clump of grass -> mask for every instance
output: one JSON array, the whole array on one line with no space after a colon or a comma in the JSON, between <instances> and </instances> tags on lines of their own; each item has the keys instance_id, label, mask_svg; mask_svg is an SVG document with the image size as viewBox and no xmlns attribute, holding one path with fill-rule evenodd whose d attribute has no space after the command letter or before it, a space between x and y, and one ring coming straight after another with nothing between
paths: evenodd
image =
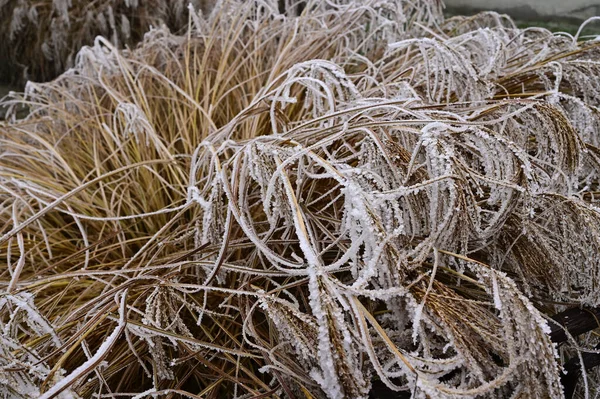
<instances>
[{"instance_id":1,"label":"clump of grass","mask_svg":"<svg viewBox=\"0 0 600 399\"><path fill-rule=\"evenodd\" d=\"M209 17L191 13L189 31L179 37L163 29L152 30L136 50L121 51L102 37L78 53L75 67L49 84L29 84L22 97L14 96L7 105L28 105L29 116L0 125L0 262L6 266L0 276L0 379L4 395L15 397L146 397L366 397L375 378L392 390L412 392L414 397L489 397L562 398L556 349L549 337L546 316L570 304L599 305L598 165L598 45L536 29L520 30L496 13L442 21L440 2L310 2L296 14L281 15L277 2L220 2Z\"/></svg>"}]
</instances>

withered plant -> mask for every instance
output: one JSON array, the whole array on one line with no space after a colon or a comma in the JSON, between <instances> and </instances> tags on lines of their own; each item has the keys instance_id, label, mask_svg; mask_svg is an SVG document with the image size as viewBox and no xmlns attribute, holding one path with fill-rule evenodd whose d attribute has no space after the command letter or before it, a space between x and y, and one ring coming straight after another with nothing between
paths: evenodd
<instances>
[{"instance_id":1,"label":"withered plant","mask_svg":"<svg viewBox=\"0 0 600 399\"><path fill-rule=\"evenodd\" d=\"M417 398L563 398L558 357L593 341L589 336L559 351L549 337L548 317L570 306L600 306L599 126L600 70L598 43L536 29L517 30L509 18L492 13L443 20L439 1L315 1L282 15L277 1L221 1L208 16L192 10L187 32L177 36L164 29L153 29L136 49L121 51L103 37L78 52L75 67L48 84L29 83L25 92L5 101L9 106L28 106L29 115L0 124L0 265L0 385L4 396L18 398L217 397L365 398L375 382ZM586 396L594 385L584 372L579 393Z\"/></svg>"}]
</instances>

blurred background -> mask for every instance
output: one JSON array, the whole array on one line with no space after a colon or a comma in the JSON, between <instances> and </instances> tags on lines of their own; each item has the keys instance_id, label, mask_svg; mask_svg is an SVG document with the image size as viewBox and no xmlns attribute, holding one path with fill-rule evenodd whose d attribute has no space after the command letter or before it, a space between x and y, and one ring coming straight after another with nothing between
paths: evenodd
<instances>
[{"instance_id":1,"label":"blurred background","mask_svg":"<svg viewBox=\"0 0 600 399\"><path fill-rule=\"evenodd\" d=\"M564 31L572 34L576 33L582 22L587 19L594 16L600 16L600 0L481 0L445 0L447 15L469 15L486 10L491 10L510 15L520 28L532 26L543 27L553 31ZM584 34L589 35L600 35L600 22L596 21L587 25Z\"/></svg>"}]
</instances>

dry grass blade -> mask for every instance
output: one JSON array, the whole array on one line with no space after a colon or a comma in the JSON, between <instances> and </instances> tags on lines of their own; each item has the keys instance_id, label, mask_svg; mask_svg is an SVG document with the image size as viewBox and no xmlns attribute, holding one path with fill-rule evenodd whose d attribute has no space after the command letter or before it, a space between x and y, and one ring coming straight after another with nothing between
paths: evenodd
<instances>
[{"instance_id":1,"label":"dry grass blade","mask_svg":"<svg viewBox=\"0 0 600 399\"><path fill-rule=\"evenodd\" d=\"M491 13L443 21L440 1L310 1L304 4L266 0L248 2L220 1L209 15L191 11L188 30L178 37L162 28L149 31L136 49L123 51L103 37L78 52L74 68L46 84L29 83L25 92L5 101L15 109L27 104L29 115L0 124L0 265L0 393L15 398L85 397L259 397L366 398L376 378L392 390L410 392L416 398L487 397L562 398L557 358L573 350L553 346L544 315L556 313L566 304L600 305L600 218L597 206L600 164L598 85L598 46L538 30L518 30L508 18ZM583 336L576 344L595 344Z\"/></svg>"}]
</instances>

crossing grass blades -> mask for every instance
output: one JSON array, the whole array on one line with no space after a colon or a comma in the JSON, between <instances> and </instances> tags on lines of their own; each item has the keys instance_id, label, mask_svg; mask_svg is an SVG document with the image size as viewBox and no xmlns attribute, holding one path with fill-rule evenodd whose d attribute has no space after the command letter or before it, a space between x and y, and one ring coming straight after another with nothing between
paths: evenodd
<instances>
[{"instance_id":1,"label":"crossing grass blades","mask_svg":"<svg viewBox=\"0 0 600 399\"><path fill-rule=\"evenodd\" d=\"M600 306L600 214L598 210L600 159L600 68L598 43L539 29L517 29L509 18L492 13L443 20L441 2L419 1L312 2L281 15L276 1L222 1L206 16L192 9L187 33L175 36L164 28L151 30L135 49L122 51L102 37L78 53L74 67L48 84L29 83L25 92L4 100L9 107L28 106L29 114L0 124L0 389L5 398L221 397L366 398L374 383L417 398L563 398L559 364L598 343L592 332L575 337L558 347L551 341L549 317L572 306ZM582 373L575 395L586 397L597 393L597 373Z\"/></svg>"}]
</instances>

